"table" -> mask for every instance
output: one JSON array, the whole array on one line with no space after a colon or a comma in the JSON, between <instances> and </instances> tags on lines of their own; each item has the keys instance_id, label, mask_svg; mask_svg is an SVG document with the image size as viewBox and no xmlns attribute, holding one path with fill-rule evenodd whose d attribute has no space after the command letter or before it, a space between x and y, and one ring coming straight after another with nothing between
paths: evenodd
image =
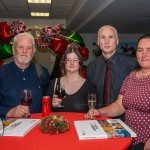
<instances>
[{"instance_id":1,"label":"table","mask_svg":"<svg viewBox=\"0 0 150 150\"><path fill-rule=\"evenodd\" d=\"M132 138L126 138L106 139L101 139L83 140L79 140L73 123L74 120L84 120L84 114L82 113L58 112L60 113L50 113L53 114L59 114L64 116L69 121L70 125L70 129L67 131L63 133L51 135L47 133L42 133L40 130L38 125L35 127L28 133L23 137L2 137L0 140L0 149L3 150L126 150L132 142ZM32 114L32 118L42 118L42 115L39 113L35 114ZM100 117L97 119L107 119L104 117Z\"/></svg>"}]
</instances>

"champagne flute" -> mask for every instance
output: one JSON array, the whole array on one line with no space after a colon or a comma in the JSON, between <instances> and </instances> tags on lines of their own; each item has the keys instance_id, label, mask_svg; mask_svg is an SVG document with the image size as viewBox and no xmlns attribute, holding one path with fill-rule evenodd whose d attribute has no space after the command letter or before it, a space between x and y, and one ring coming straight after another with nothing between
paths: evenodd
<instances>
[{"instance_id":1,"label":"champagne flute","mask_svg":"<svg viewBox=\"0 0 150 150\"><path fill-rule=\"evenodd\" d=\"M95 109L96 103L96 94L88 94L88 105L90 110Z\"/></svg>"},{"instance_id":2,"label":"champagne flute","mask_svg":"<svg viewBox=\"0 0 150 150\"><path fill-rule=\"evenodd\" d=\"M58 97L58 99L59 97L62 101L65 96L65 89L63 85L56 85L55 93ZM56 107L62 108L65 107L61 105L61 103Z\"/></svg>"},{"instance_id":3,"label":"champagne flute","mask_svg":"<svg viewBox=\"0 0 150 150\"><path fill-rule=\"evenodd\" d=\"M22 92L21 97L21 101L22 105L29 106L30 106L30 105L32 101L32 97L31 90L27 89L23 89ZM30 118L31 116L26 114L23 118Z\"/></svg>"}]
</instances>

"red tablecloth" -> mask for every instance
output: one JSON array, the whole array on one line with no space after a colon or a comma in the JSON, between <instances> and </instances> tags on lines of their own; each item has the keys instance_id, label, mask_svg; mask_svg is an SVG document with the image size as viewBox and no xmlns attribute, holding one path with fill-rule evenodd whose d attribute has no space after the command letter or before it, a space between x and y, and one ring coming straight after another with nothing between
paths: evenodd
<instances>
[{"instance_id":1,"label":"red tablecloth","mask_svg":"<svg viewBox=\"0 0 150 150\"><path fill-rule=\"evenodd\" d=\"M29 133L23 137L2 137L0 140L0 149L3 150L126 150L132 142L132 138L127 138L107 139L101 139L83 140L79 140L77 135L75 129L73 122L75 120L84 120L84 114L80 113L57 113L62 115L69 121L70 125L70 129L67 131L63 133L51 135L47 133L42 133L40 130L38 125L32 129ZM33 113L32 118L42 118L41 114L34 114ZM105 117L100 117L97 119L105 119ZM56 113L52 113L52 114L56 114Z\"/></svg>"}]
</instances>

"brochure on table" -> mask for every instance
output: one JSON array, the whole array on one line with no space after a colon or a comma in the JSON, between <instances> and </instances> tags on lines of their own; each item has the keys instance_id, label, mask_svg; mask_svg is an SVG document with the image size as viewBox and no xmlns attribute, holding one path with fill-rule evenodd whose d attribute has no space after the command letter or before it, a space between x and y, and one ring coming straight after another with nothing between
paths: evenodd
<instances>
[{"instance_id":1,"label":"brochure on table","mask_svg":"<svg viewBox=\"0 0 150 150\"><path fill-rule=\"evenodd\" d=\"M110 138L119 138L132 137L136 137L136 133L129 128L126 124L119 119L110 119L106 120L88 120L74 121L75 128L79 139L81 140L86 139L93 139Z\"/></svg>"},{"instance_id":2,"label":"brochure on table","mask_svg":"<svg viewBox=\"0 0 150 150\"><path fill-rule=\"evenodd\" d=\"M3 121L4 127L4 131L3 136L24 136L34 127L40 122L40 119L15 119L17 120L13 119L8 119L10 120L5 120ZM1 130L3 130L2 128Z\"/></svg>"}]
</instances>

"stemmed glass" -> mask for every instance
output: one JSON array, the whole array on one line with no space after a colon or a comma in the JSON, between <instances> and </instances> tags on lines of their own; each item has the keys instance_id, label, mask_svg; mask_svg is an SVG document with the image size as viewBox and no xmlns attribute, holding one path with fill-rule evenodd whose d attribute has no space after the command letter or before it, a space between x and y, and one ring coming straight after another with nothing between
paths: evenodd
<instances>
[{"instance_id":1,"label":"stemmed glass","mask_svg":"<svg viewBox=\"0 0 150 150\"><path fill-rule=\"evenodd\" d=\"M31 90L27 89L23 89L22 92L21 97L21 101L22 105L29 106L30 106L30 105L32 101L32 97ZM31 116L26 114L23 118L30 118Z\"/></svg>"},{"instance_id":2,"label":"stemmed glass","mask_svg":"<svg viewBox=\"0 0 150 150\"><path fill-rule=\"evenodd\" d=\"M96 94L88 94L88 105L90 110L95 109L96 103Z\"/></svg>"},{"instance_id":3,"label":"stemmed glass","mask_svg":"<svg viewBox=\"0 0 150 150\"><path fill-rule=\"evenodd\" d=\"M4 132L3 122L0 118L0 139L2 137Z\"/></svg>"},{"instance_id":4,"label":"stemmed glass","mask_svg":"<svg viewBox=\"0 0 150 150\"><path fill-rule=\"evenodd\" d=\"M65 89L63 85L56 85L55 93L58 97L59 98L62 100L64 99L65 95ZM61 103L56 107L62 108L65 107L61 105Z\"/></svg>"}]
</instances>

